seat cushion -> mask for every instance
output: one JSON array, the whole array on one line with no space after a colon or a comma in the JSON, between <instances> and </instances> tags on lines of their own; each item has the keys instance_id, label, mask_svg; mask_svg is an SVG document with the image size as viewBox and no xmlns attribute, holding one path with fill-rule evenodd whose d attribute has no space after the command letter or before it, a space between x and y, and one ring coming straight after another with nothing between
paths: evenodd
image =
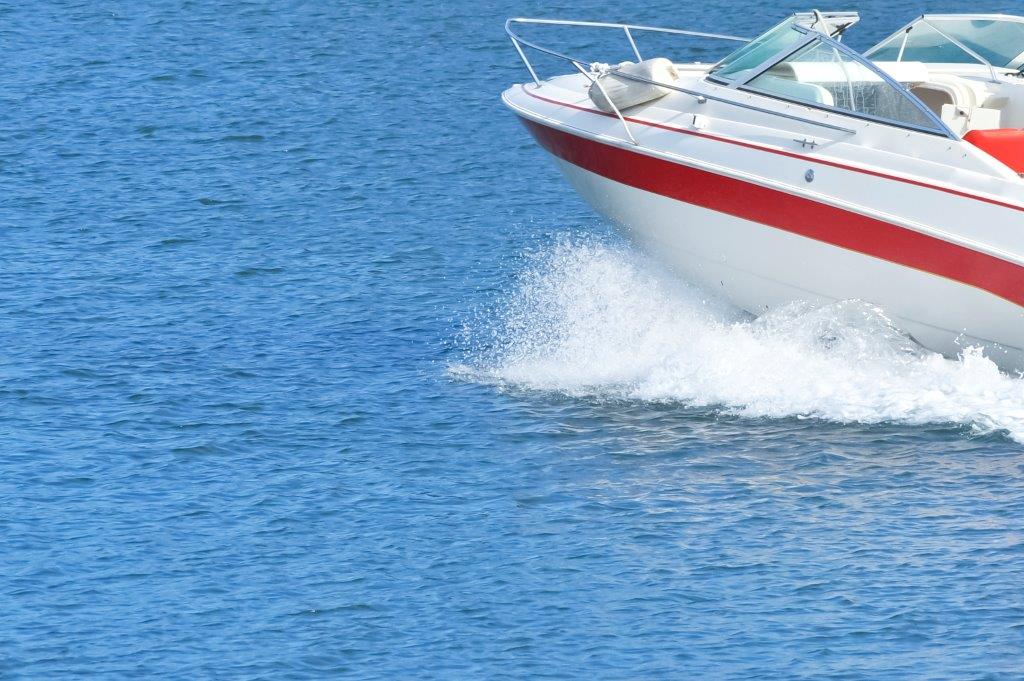
<instances>
[{"instance_id":1,"label":"seat cushion","mask_svg":"<svg viewBox=\"0 0 1024 681\"><path fill-rule=\"evenodd\" d=\"M801 82L787 78L780 77L770 73L762 75L758 80L759 87L769 92L791 98L827 106L834 106L834 99L831 93L825 88L818 84Z\"/></svg>"},{"instance_id":2,"label":"seat cushion","mask_svg":"<svg viewBox=\"0 0 1024 681\"><path fill-rule=\"evenodd\" d=\"M964 139L992 156L1019 174L1024 172L1024 130L1014 129L994 129L992 130L972 130L965 135Z\"/></svg>"}]
</instances>

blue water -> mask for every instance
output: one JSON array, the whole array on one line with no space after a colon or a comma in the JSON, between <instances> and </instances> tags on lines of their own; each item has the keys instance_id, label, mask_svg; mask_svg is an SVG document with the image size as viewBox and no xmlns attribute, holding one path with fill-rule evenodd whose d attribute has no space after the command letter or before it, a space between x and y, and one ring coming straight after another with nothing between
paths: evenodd
<instances>
[{"instance_id":1,"label":"blue water","mask_svg":"<svg viewBox=\"0 0 1024 681\"><path fill-rule=\"evenodd\" d=\"M502 89L527 77L500 29L506 15L534 15L635 21L751 35L800 4L792 2L467 2L25 3L0 6L0 224L3 236L0 310L0 678L125 677L269 678L1023 678L1024 657L1024 381L1001 375L980 355L954 362L923 353L869 306L794 307L757 322L670 277L587 210L497 99ZM865 0L850 42L864 48L926 7L925 3ZM711 59L704 47L679 44L676 58ZM995 3L986 9L1020 12L1018 3Z\"/></svg>"}]
</instances>

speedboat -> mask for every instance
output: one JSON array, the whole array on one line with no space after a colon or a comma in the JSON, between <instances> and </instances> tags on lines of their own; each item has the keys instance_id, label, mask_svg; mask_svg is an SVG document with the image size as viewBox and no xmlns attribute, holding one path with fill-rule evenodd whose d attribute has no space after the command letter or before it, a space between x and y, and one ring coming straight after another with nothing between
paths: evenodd
<instances>
[{"instance_id":1,"label":"speedboat","mask_svg":"<svg viewBox=\"0 0 1024 681\"><path fill-rule=\"evenodd\" d=\"M900 328L923 346L952 357L978 346L1005 371L1024 371L1024 66L1024 18L995 15L924 15L861 55L843 42L843 35L859 21L856 12L814 12L794 14L755 39L649 26L520 18L507 20L505 29L531 78L504 91L503 99L584 199L643 249L666 263L684 278L757 315L798 299L821 303L855 298L879 306ZM571 56L529 37L551 25L618 32L633 58L611 65ZM736 49L715 64L683 63L641 52L645 35L734 42ZM539 52L571 65L575 72L542 79L529 56Z\"/></svg>"}]
</instances>

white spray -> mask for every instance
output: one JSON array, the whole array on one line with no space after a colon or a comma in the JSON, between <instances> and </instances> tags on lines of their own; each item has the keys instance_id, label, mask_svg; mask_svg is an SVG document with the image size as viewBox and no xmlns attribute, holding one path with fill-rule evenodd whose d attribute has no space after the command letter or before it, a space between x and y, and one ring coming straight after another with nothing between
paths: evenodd
<instances>
[{"instance_id":1,"label":"white spray","mask_svg":"<svg viewBox=\"0 0 1024 681\"><path fill-rule=\"evenodd\" d=\"M1005 376L979 351L969 349L955 362L923 349L898 331L879 309L855 300L817 307L797 303L755 319L682 283L633 251L596 242L564 240L532 258L510 296L481 324L468 329L471 338L488 340L485 348L478 347L468 362L451 367L452 374L470 379L584 397L601 397L721 407L726 412L753 417L812 417L837 422L955 423L968 424L980 432L999 430L1024 443L1024 380Z\"/></svg>"}]
</instances>

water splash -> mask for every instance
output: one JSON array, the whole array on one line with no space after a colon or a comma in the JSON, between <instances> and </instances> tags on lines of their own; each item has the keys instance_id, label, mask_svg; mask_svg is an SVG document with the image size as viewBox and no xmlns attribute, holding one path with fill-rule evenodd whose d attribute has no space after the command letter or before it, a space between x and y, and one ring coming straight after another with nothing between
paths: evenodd
<instances>
[{"instance_id":1,"label":"water splash","mask_svg":"<svg viewBox=\"0 0 1024 681\"><path fill-rule=\"evenodd\" d=\"M1024 443L1024 380L1006 376L978 350L968 349L959 360L950 360L921 348L894 326L880 309L855 300L826 305L793 304L756 319L685 284L633 251L597 242L566 239L532 256L509 296L466 329L472 349L463 363L451 367L452 374L466 379L585 397L640 400L719 408L728 413L752 417L808 417L843 423L967 424L979 432L1003 431Z\"/></svg>"}]
</instances>

